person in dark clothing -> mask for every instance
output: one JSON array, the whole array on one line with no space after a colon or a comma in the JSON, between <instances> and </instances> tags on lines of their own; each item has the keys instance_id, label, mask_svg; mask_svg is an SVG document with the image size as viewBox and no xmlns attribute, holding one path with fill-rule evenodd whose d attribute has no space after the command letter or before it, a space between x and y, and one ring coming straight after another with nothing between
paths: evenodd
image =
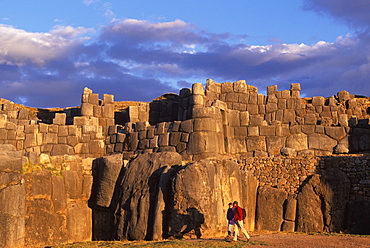
<instances>
[{"instance_id":1,"label":"person in dark clothing","mask_svg":"<svg viewBox=\"0 0 370 248\"><path fill-rule=\"evenodd\" d=\"M231 203L229 203L228 206L229 207L227 211L227 215L226 215L228 222L228 234L227 238L231 238L232 233L232 229L235 223L234 220L234 215L233 204Z\"/></svg>"}]
</instances>

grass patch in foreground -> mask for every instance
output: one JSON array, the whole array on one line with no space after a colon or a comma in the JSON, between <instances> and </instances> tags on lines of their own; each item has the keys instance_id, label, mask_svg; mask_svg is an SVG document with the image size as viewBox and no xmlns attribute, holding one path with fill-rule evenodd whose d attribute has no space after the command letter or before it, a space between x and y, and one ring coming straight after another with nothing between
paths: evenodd
<instances>
[{"instance_id":1,"label":"grass patch in foreground","mask_svg":"<svg viewBox=\"0 0 370 248\"><path fill-rule=\"evenodd\" d=\"M241 248L246 247L250 245L264 245L268 246L269 244L259 241L249 241L251 242L242 241L232 242L228 240L212 240L203 239L199 240L177 240L155 241L131 241L133 242L125 241L121 242L117 241L100 241L82 242L63 245L53 246L53 248L116 248L120 247L141 248L148 248L152 247L169 248L175 247L188 248L200 248L204 247L211 248L224 248L228 247L237 248Z\"/></svg>"}]
</instances>

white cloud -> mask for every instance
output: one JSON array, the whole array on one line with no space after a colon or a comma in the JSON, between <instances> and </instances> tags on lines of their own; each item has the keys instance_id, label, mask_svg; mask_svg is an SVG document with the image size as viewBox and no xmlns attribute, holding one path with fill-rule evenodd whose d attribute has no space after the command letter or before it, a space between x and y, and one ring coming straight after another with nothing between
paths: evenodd
<instances>
[{"instance_id":1,"label":"white cloud","mask_svg":"<svg viewBox=\"0 0 370 248\"><path fill-rule=\"evenodd\" d=\"M65 27L59 26L57 27L49 33L36 33L26 32L25 30L17 29L11 26L4 25L0 25L0 63L23 65L29 62L35 63L41 65L48 60L55 59L64 54L69 49L81 41L77 39L67 39L76 37L79 34L86 32L86 30L82 28L75 29L71 27Z\"/></svg>"},{"instance_id":2,"label":"white cloud","mask_svg":"<svg viewBox=\"0 0 370 248\"><path fill-rule=\"evenodd\" d=\"M83 4L87 5L88 6L92 4L101 1L99 0L83 0Z\"/></svg>"},{"instance_id":3,"label":"white cloud","mask_svg":"<svg viewBox=\"0 0 370 248\"><path fill-rule=\"evenodd\" d=\"M173 91L172 85L178 82L191 82L195 79L204 78L212 78L218 82L231 81L245 79L251 84L259 87L262 92L263 87L278 83L280 89L288 88L291 82L300 82L302 86L302 93L309 96L318 95L331 95L341 90L347 90L354 94L370 95L369 73L370 67L370 36L363 34L359 36L342 36L332 43L321 41L311 45L301 44L280 44L261 46L253 46L243 43L228 43L229 34L212 34L198 29L193 25L180 20L169 22L157 23L141 20L128 19L121 21L115 21L100 29L98 33L86 43L86 38L92 30L67 26L56 26L48 33L32 33L9 26L0 25L0 83L4 96L14 100L21 96L26 98L36 107L52 102L60 106L71 104L72 90L78 105L80 90L87 86L98 92L115 93L117 99L128 100L150 100L165 92ZM63 84L65 92L53 93L55 87ZM49 96L44 98L38 97L41 93ZM8 82L18 82L14 86Z\"/></svg>"}]
</instances>

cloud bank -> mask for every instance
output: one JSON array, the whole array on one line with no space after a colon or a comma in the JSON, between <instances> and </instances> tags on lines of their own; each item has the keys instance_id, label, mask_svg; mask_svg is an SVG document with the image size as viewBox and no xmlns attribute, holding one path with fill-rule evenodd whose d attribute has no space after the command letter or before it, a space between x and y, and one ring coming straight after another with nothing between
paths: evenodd
<instances>
[{"instance_id":1,"label":"cloud bank","mask_svg":"<svg viewBox=\"0 0 370 248\"><path fill-rule=\"evenodd\" d=\"M367 31L370 23L370 17L361 13L369 10L369 6L363 5L364 1L350 1L340 0L335 2L326 0L306 0L305 8L330 15L359 28L356 35L339 37L332 43L321 41L315 44L280 44L261 46L247 44L240 42L241 38L228 33L220 34L209 33L191 24L178 19L171 22L153 23L148 21L130 19L114 21L98 30L87 29L82 27L56 26L47 33L33 33L10 26L0 25L0 75L1 97L34 107L71 106L80 104L80 95L84 86L92 88L94 92L114 94L117 100L132 100L149 101L166 92L178 92L181 87L189 87L193 83L210 78L218 82L233 81L244 79L250 84L258 87L263 92L268 85L278 84L280 89L288 89L290 83L301 83L302 93L308 96L322 95L330 96L341 90L348 90L353 94L370 95L369 75L370 69L370 36ZM90 4L95 1L88 0L84 4Z\"/></svg>"}]
</instances>

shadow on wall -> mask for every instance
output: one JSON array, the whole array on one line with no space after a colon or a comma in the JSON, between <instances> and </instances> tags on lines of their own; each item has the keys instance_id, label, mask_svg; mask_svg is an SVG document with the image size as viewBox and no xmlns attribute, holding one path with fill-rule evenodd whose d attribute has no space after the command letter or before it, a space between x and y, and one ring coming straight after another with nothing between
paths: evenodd
<instances>
[{"instance_id":1,"label":"shadow on wall","mask_svg":"<svg viewBox=\"0 0 370 248\"><path fill-rule=\"evenodd\" d=\"M368 169L369 159L365 156L341 156L339 157L325 156L319 158L323 161L324 167L318 169L317 173L307 177L300 187L297 200L296 231L303 232L343 232L357 234L370 234L370 202L366 197L366 184L367 180L363 180L368 176ZM351 164L351 168L347 167Z\"/></svg>"},{"instance_id":2,"label":"shadow on wall","mask_svg":"<svg viewBox=\"0 0 370 248\"><path fill-rule=\"evenodd\" d=\"M170 228L169 232L169 236L172 236L176 238L183 238L184 235L188 234L192 235L191 231L194 231L194 234L198 239L201 238L201 226L204 222L205 221L204 216L203 214L199 212L196 208L193 207L191 208L186 209L186 214L179 213L179 209L174 209L171 214L171 219L169 227Z\"/></svg>"},{"instance_id":3,"label":"shadow on wall","mask_svg":"<svg viewBox=\"0 0 370 248\"><path fill-rule=\"evenodd\" d=\"M349 121L350 131L348 136L348 140L349 152L352 153L365 152L369 152L370 150L370 130L369 119L362 119L358 120L355 118L350 118Z\"/></svg>"}]
</instances>

